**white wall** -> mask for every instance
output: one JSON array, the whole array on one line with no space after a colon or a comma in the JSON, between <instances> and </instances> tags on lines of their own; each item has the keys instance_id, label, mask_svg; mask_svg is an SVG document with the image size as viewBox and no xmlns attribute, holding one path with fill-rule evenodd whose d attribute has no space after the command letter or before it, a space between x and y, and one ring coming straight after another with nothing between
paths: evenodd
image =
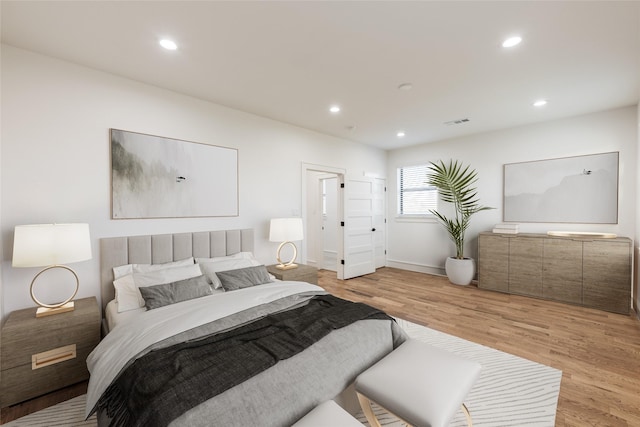
<instances>
[{"instance_id":1,"label":"white wall","mask_svg":"<svg viewBox=\"0 0 640 427\"><path fill-rule=\"evenodd\" d=\"M409 222L397 220L397 168L409 165L424 164L430 161L458 159L476 169L479 179L477 186L481 203L498 209L481 212L472 218L465 242L465 255L477 258L477 234L482 231L490 231L495 223L502 222L503 164L510 163L615 151L619 151L619 207L618 224L569 224L529 223L521 225L521 232L546 232L550 230L571 230L611 232L631 238L636 237L636 177L638 141L637 130L638 118L637 107L633 106L576 117L471 136L390 151L388 155L388 214L389 222L388 265L419 271L443 273L445 259L454 253L454 247L441 224L433 221Z\"/></svg>"},{"instance_id":2,"label":"white wall","mask_svg":"<svg viewBox=\"0 0 640 427\"><path fill-rule=\"evenodd\" d=\"M634 262L634 272L636 273L634 279L634 290L635 302L634 307L636 311L636 314L640 320L640 290L638 289L640 282L640 268L637 266L640 258L640 207L637 203L640 203L640 173L636 171L636 208L635 212L636 218L636 226L634 250L635 255ZM637 165L640 165L640 102L637 107L637 158L636 156Z\"/></svg>"},{"instance_id":3,"label":"white wall","mask_svg":"<svg viewBox=\"0 0 640 427\"><path fill-rule=\"evenodd\" d=\"M81 286L78 297L99 296L99 237L252 227L256 229L256 256L266 263L275 262L276 243L268 243L268 220L273 217L299 215L302 209L301 164L305 162L339 168L361 175L365 170L385 174L386 152L241 112L158 88L2 44L2 119L0 229L4 252L1 278L4 314L16 309L34 305L29 296L28 285L38 269L16 269L11 267L13 228L19 224L59 222L89 222L91 229L94 260L71 265L80 275ZM110 220L110 204L109 127L236 148L239 152L239 191L240 213L239 217L136 220ZM45 293L45 286L41 286L38 295L45 299L65 296Z\"/></svg>"},{"instance_id":4,"label":"white wall","mask_svg":"<svg viewBox=\"0 0 640 427\"><path fill-rule=\"evenodd\" d=\"M4 319L3 300L3 292L2 279L3 273L2 262L0 262L0 319ZM0 172L0 225L2 222L2 177ZM0 260L4 259L3 252L3 246L4 248L2 232L0 235ZM2 133L0 130L0 166L2 163ZM0 125L2 122L2 113L1 102L0 105ZM0 78L0 99L2 92L2 81ZM0 54L0 68L1 70L2 57Z\"/></svg>"}]
</instances>

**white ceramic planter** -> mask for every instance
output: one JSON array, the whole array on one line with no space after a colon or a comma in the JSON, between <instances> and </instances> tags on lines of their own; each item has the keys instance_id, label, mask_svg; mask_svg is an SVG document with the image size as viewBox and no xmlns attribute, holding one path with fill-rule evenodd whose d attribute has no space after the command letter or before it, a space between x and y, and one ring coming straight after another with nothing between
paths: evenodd
<instances>
[{"instance_id":1,"label":"white ceramic planter","mask_svg":"<svg viewBox=\"0 0 640 427\"><path fill-rule=\"evenodd\" d=\"M471 258L458 259L455 257L448 257L445 263L445 271L451 283L458 285L469 285L473 279L475 272L475 261Z\"/></svg>"}]
</instances>

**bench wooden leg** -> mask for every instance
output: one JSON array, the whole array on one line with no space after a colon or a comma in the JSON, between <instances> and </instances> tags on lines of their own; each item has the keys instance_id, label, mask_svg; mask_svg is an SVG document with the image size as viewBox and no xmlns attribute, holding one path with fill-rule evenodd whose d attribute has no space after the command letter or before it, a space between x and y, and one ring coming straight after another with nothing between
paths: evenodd
<instances>
[{"instance_id":1,"label":"bench wooden leg","mask_svg":"<svg viewBox=\"0 0 640 427\"><path fill-rule=\"evenodd\" d=\"M472 427L473 426L472 419L470 413L468 409L464 403L462 403L462 409L464 413L467 420L468 427Z\"/></svg>"},{"instance_id":2,"label":"bench wooden leg","mask_svg":"<svg viewBox=\"0 0 640 427\"><path fill-rule=\"evenodd\" d=\"M371 427L382 427L379 422L373 411L370 399L360 393L356 392L359 402L365 416ZM461 407L463 411L466 418L468 427L473 427L472 419L470 413L468 409L464 403L462 403ZM408 423L406 427L411 427Z\"/></svg>"},{"instance_id":3,"label":"bench wooden leg","mask_svg":"<svg viewBox=\"0 0 640 427\"><path fill-rule=\"evenodd\" d=\"M368 422L371 427L382 427L379 422L374 413L371 405L371 401L365 396L359 393L356 393L361 407Z\"/></svg>"}]
</instances>

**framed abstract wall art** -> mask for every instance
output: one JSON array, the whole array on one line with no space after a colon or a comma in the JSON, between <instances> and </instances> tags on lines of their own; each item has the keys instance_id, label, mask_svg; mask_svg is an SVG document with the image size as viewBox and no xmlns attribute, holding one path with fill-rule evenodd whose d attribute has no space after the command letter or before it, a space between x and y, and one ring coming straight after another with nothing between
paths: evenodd
<instances>
[{"instance_id":1,"label":"framed abstract wall art","mask_svg":"<svg viewBox=\"0 0 640 427\"><path fill-rule=\"evenodd\" d=\"M238 216L238 151L235 149L115 129L110 129L111 164L111 186L112 190L111 209L111 219Z\"/></svg>"},{"instance_id":2,"label":"framed abstract wall art","mask_svg":"<svg viewBox=\"0 0 640 427\"><path fill-rule=\"evenodd\" d=\"M618 222L618 174L619 152L614 152L595 154L509 164L504 165L504 222L532 222L614 224Z\"/></svg>"}]
</instances>

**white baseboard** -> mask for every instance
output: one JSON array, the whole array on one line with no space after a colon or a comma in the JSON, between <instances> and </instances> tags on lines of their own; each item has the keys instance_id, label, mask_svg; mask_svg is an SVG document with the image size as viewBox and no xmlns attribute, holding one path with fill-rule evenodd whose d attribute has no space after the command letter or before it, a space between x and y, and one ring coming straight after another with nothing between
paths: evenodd
<instances>
[{"instance_id":1,"label":"white baseboard","mask_svg":"<svg viewBox=\"0 0 640 427\"><path fill-rule=\"evenodd\" d=\"M435 275L442 276L446 277L446 273L444 268L429 266L421 264L409 263L401 261L396 261L387 259L386 266L405 270L423 273ZM472 279L472 284L477 284L477 278Z\"/></svg>"},{"instance_id":2,"label":"white baseboard","mask_svg":"<svg viewBox=\"0 0 640 427\"><path fill-rule=\"evenodd\" d=\"M443 276L447 276L446 275L444 268L430 266L422 264L410 263L402 261L393 260L387 259L386 266L405 270L424 273Z\"/></svg>"}]
</instances>

